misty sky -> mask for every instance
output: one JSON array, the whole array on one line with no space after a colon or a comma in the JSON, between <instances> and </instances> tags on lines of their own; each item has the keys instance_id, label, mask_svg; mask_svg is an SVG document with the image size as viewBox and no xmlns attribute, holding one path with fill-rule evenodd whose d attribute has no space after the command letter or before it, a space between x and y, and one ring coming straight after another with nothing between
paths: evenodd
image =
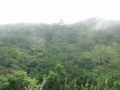
<instances>
[{"instance_id":1,"label":"misty sky","mask_svg":"<svg viewBox=\"0 0 120 90\"><path fill-rule=\"evenodd\" d=\"M92 17L101 17L106 19L119 20L120 20L120 0L0 0L0 24L15 23L25 23L23 22L32 23L58 23L61 18L63 18L64 22L68 24L68 23L72 23L86 19Z\"/></svg>"}]
</instances>

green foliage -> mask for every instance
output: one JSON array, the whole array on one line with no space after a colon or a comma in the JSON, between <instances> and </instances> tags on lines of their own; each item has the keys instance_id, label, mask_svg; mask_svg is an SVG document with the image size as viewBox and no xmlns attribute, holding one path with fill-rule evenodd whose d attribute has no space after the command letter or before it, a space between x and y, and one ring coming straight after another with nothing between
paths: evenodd
<instances>
[{"instance_id":1,"label":"green foliage","mask_svg":"<svg viewBox=\"0 0 120 90\"><path fill-rule=\"evenodd\" d=\"M0 28L0 90L38 90L42 87L44 79L43 76L46 76L46 82L44 86L43 85L43 90L79 90L83 90L86 88L90 90L97 90L98 87L99 90L103 90L105 86L109 88L107 89L119 90L120 86L120 76L119 72L120 68L120 36L119 25L113 26L99 30L90 30L94 25L93 21L88 23L76 23L76 24L60 26L56 24L49 25L43 24L27 24L5 25L1 25ZM106 85L106 75L108 80Z\"/></svg>"},{"instance_id":2,"label":"green foliage","mask_svg":"<svg viewBox=\"0 0 120 90\"><path fill-rule=\"evenodd\" d=\"M1 85L0 83L0 89L3 90L29 90L27 89L32 90L33 90L37 82L35 79L31 79L31 78L27 76L26 72L20 71L12 71L12 73L7 75L6 77L2 76L0 76L0 81Z\"/></svg>"},{"instance_id":3,"label":"green foliage","mask_svg":"<svg viewBox=\"0 0 120 90\"><path fill-rule=\"evenodd\" d=\"M8 87L9 83L7 78L2 75L1 77L0 75L0 88L1 90L5 90L6 87Z\"/></svg>"}]
</instances>

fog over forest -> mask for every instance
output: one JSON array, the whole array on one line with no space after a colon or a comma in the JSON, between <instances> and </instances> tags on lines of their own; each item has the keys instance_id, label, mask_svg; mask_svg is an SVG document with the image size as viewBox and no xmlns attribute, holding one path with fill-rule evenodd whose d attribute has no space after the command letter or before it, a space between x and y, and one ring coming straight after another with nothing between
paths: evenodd
<instances>
[{"instance_id":1,"label":"fog over forest","mask_svg":"<svg viewBox=\"0 0 120 90\"><path fill-rule=\"evenodd\" d=\"M97 17L93 17L88 19L82 20L72 24L66 24L61 18L61 22L56 23L52 24L40 23L24 23L8 24L0 25L0 90L120 90L120 21L114 20L109 20Z\"/></svg>"}]
</instances>

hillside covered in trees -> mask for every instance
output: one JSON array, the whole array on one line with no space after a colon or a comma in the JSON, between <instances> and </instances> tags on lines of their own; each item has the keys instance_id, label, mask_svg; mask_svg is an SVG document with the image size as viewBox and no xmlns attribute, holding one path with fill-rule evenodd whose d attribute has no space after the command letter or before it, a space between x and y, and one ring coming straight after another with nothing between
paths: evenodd
<instances>
[{"instance_id":1,"label":"hillside covered in trees","mask_svg":"<svg viewBox=\"0 0 120 90\"><path fill-rule=\"evenodd\" d=\"M16 24L0 25L0 90L120 90L120 21L106 21L93 18L88 20L87 20L73 24L63 25L61 26L57 24L24 24L26 23Z\"/></svg>"}]
</instances>

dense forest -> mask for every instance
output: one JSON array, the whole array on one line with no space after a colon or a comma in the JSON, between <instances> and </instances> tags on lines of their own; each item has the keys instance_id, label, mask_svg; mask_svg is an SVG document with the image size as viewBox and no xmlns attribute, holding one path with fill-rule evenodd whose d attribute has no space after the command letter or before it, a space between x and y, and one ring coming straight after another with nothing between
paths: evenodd
<instances>
[{"instance_id":1,"label":"dense forest","mask_svg":"<svg viewBox=\"0 0 120 90\"><path fill-rule=\"evenodd\" d=\"M0 25L0 90L120 90L120 21L108 21L102 22L96 19L90 19L85 21L79 22L72 24L58 25L60 24L25 24L27 23L16 24Z\"/></svg>"}]
</instances>

